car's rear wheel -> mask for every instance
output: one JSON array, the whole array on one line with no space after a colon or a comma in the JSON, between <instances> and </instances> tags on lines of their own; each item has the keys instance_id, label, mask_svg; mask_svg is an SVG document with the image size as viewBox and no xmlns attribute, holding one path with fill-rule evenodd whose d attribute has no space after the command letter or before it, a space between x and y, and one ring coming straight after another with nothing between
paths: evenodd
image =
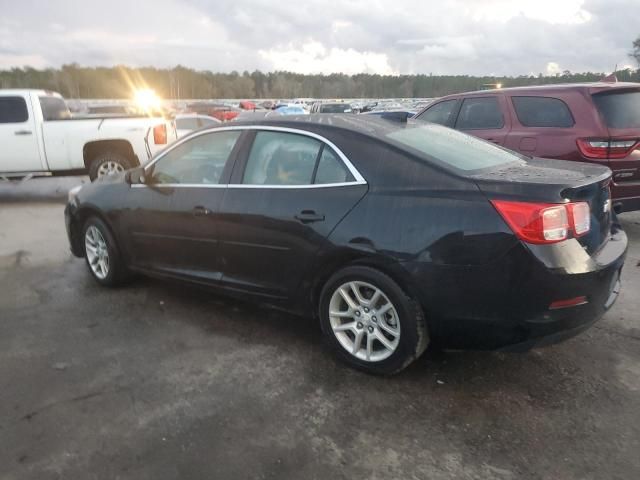
<instances>
[{"instance_id":1,"label":"car's rear wheel","mask_svg":"<svg viewBox=\"0 0 640 480\"><path fill-rule=\"evenodd\" d=\"M96 156L92 161L89 168L89 176L91 181L101 177L122 172L133 167L131 160L119 153L106 151Z\"/></svg>"},{"instance_id":2,"label":"car's rear wheel","mask_svg":"<svg viewBox=\"0 0 640 480\"><path fill-rule=\"evenodd\" d=\"M320 318L322 330L326 339L339 358L351 365L367 372L379 374L393 374L403 369L422 354L428 345L428 335L423 312L419 304L409 297L392 278L377 270L366 267L354 266L340 270L331 277L322 290L320 301Z\"/></svg>"},{"instance_id":3,"label":"car's rear wheel","mask_svg":"<svg viewBox=\"0 0 640 480\"><path fill-rule=\"evenodd\" d=\"M116 286L124 282L128 277L128 270L123 262L114 238L106 224L98 217L93 216L88 218L84 225L83 234L86 262L92 275L97 282L105 286Z\"/></svg>"}]
</instances>

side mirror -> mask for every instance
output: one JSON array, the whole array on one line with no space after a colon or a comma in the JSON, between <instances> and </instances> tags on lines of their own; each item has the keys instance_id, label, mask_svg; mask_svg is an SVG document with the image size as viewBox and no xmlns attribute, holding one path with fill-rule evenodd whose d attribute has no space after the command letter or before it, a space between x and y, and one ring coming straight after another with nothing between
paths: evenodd
<instances>
[{"instance_id":1,"label":"side mirror","mask_svg":"<svg viewBox=\"0 0 640 480\"><path fill-rule=\"evenodd\" d=\"M148 178L145 174L144 168L139 167L129 171L126 178L129 184L144 184L148 182Z\"/></svg>"}]
</instances>

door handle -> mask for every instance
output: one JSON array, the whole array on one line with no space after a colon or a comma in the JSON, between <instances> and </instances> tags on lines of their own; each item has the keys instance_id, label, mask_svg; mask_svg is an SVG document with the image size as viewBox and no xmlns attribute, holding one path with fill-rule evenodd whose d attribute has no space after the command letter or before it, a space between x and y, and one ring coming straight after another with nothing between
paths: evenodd
<instances>
[{"instance_id":1,"label":"door handle","mask_svg":"<svg viewBox=\"0 0 640 480\"><path fill-rule=\"evenodd\" d=\"M32 133L32 131L26 130L19 130L14 132L15 135L31 135Z\"/></svg>"},{"instance_id":2,"label":"door handle","mask_svg":"<svg viewBox=\"0 0 640 480\"><path fill-rule=\"evenodd\" d=\"M299 214L295 215L295 219L296 219L302 223L306 224L307 223L311 223L325 220L325 214L319 214L312 210L302 210Z\"/></svg>"},{"instance_id":3,"label":"door handle","mask_svg":"<svg viewBox=\"0 0 640 480\"><path fill-rule=\"evenodd\" d=\"M202 206L197 206L193 208L193 212L194 216L205 216L210 214L211 212L210 210Z\"/></svg>"}]
</instances>

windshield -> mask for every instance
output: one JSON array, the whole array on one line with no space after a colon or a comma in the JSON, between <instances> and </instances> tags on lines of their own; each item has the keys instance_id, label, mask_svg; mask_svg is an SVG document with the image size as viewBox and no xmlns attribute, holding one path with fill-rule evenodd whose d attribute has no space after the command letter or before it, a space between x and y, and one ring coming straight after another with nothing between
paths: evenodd
<instances>
[{"instance_id":1,"label":"windshield","mask_svg":"<svg viewBox=\"0 0 640 480\"><path fill-rule=\"evenodd\" d=\"M419 124L415 123L386 135L388 139L417 151L435 161L465 172L479 170L499 166L517 161L524 161L524 157L472 136L436 124Z\"/></svg>"},{"instance_id":2,"label":"windshield","mask_svg":"<svg viewBox=\"0 0 640 480\"><path fill-rule=\"evenodd\" d=\"M609 93L594 95L593 99L598 109L604 118L606 123L609 128L619 129L632 128L640 128L640 91L627 91L619 93Z\"/></svg>"}]
</instances>

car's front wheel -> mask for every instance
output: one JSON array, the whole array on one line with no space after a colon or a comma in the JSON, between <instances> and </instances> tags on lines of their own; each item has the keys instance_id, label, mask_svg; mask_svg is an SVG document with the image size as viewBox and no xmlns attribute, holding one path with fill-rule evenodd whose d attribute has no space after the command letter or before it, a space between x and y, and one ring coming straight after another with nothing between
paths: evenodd
<instances>
[{"instance_id":1,"label":"car's front wheel","mask_svg":"<svg viewBox=\"0 0 640 480\"><path fill-rule=\"evenodd\" d=\"M322 290L320 301L320 318L322 330L328 342L338 357L355 367L370 373L381 374L393 374L403 369L422 354L428 345L428 335L423 311L419 304L408 296L393 279L380 271L367 267L355 266L340 270L331 277Z\"/></svg>"},{"instance_id":2,"label":"car's front wheel","mask_svg":"<svg viewBox=\"0 0 640 480\"><path fill-rule=\"evenodd\" d=\"M85 255L86 262L92 275L99 284L106 286L116 286L122 283L128 276L128 272L122 259L115 240L106 224L98 217L93 216L88 218L84 225L83 232Z\"/></svg>"}]
</instances>

